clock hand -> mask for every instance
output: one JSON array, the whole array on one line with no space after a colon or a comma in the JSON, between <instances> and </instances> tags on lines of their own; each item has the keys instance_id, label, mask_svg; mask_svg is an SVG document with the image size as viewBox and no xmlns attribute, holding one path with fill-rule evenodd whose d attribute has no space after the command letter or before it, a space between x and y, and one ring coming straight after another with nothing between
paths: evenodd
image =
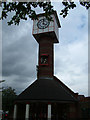
<instances>
[{"instance_id":1,"label":"clock hand","mask_svg":"<svg viewBox=\"0 0 90 120\"><path fill-rule=\"evenodd\" d=\"M44 18L43 20L43 26L44 24Z\"/></svg>"}]
</instances>

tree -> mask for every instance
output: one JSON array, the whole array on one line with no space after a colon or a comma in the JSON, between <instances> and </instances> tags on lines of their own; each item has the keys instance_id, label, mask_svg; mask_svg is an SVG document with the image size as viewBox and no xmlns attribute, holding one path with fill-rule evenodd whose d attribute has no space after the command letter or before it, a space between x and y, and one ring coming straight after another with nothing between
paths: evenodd
<instances>
[{"instance_id":1,"label":"tree","mask_svg":"<svg viewBox=\"0 0 90 120\"><path fill-rule=\"evenodd\" d=\"M12 3L3 2L1 3L2 7L2 12L1 19L6 19L8 15L8 13L13 12L15 13L11 19L8 23L8 25L15 24L15 25L19 25L21 19L26 20L27 20L28 16L30 19L37 19L36 12L36 11L32 9L37 7L42 8L43 8L44 13L45 11L45 15L49 21L50 19L51 21L51 17L50 16L54 10L52 4L51 6L51 2L45 2L48 0L42 0L44 2L39 2L40 0L34 0L37 2L10 2ZM69 9L74 9L76 6L75 2L71 2L70 0L63 0L65 1L61 3L64 5L64 9L62 9L60 15L62 15L64 18L68 15ZM85 8L88 9L89 9L90 5L90 2L84 2L80 1L80 5L87 7Z\"/></svg>"},{"instance_id":2,"label":"tree","mask_svg":"<svg viewBox=\"0 0 90 120\"><path fill-rule=\"evenodd\" d=\"M5 82L5 80L0 80L0 84L3 82ZM2 87L0 87L0 90L2 90Z\"/></svg>"},{"instance_id":3,"label":"tree","mask_svg":"<svg viewBox=\"0 0 90 120\"><path fill-rule=\"evenodd\" d=\"M15 99L17 95L16 94L15 89L14 89L10 87L6 87L8 88L3 88L2 91L2 107L3 111L9 111L13 108L13 104L14 100Z\"/></svg>"}]
</instances>

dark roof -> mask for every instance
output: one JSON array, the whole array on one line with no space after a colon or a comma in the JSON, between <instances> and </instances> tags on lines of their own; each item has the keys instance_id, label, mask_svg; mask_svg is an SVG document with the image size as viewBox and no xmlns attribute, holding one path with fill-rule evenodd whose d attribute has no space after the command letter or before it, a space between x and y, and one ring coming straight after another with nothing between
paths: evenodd
<instances>
[{"instance_id":1,"label":"dark roof","mask_svg":"<svg viewBox=\"0 0 90 120\"><path fill-rule=\"evenodd\" d=\"M57 101L61 102L60 101L64 102L66 101L70 102L70 101L74 102L77 101L75 97L70 93L68 89L65 88L63 83L61 82L63 84L60 84L59 78L58 80L55 76L53 79L38 79L34 82L27 88L17 97L16 101Z\"/></svg>"}]
</instances>

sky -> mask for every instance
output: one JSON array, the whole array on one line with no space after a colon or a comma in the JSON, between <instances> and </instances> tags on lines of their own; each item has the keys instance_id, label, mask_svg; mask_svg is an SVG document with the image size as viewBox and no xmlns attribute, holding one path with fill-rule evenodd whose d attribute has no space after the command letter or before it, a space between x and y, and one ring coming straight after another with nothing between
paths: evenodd
<instances>
[{"instance_id":1,"label":"sky","mask_svg":"<svg viewBox=\"0 0 90 120\"><path fill-rule=\"evenodd\" d=\"M89 80L90 76L90 54L89 56L90 50L90 10L89 8L88 15L88 96L90 96L90 78Z\"/></svg>"},{"instance_id":2,"label":"sky","mask_svg":"<svg viewBox=\"0 0 90 120\"><path fill-rule=\"evenodd\" d=\"M55 2L54 4L53 2L54 8L57 11L61 26L59 30L59 44L55 44L54 47L54 75L57 77L66 85L77 94L77 92L82 95L88 96L88 11L84 8L78 4L77 3L77 7L73 10L69 10L69 14L66 18L62 18L59 14L63 6L60 2ZM17 94L21 93L26 88L37 79L36 66L38 63L38 44L32 35L32 31L33 23L34 22L29 19L26 21L21 21L20 25L18 26L13 25L8 27L7 23L7 19L2 22L2 74L3 78L5 81L2 86L8 87L10 86L16 90ZM37 9L36 9L39 14L41 10ZM10 13L9 18L13 15L11 14Z\"/></svg>"}]
</instances>

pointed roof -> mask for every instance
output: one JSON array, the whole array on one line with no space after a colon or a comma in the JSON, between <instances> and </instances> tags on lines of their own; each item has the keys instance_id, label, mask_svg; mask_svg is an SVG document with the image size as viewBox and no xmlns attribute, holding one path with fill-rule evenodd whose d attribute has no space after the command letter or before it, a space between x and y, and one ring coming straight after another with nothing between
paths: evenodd
<instances>
[{"instance_id":1,"label":"pointed roof","mask_svg":"<svg viewBox=\"0 0 90 120\"><path fill-rule=\"evenodd\" d=\"M16 100L17 102L20 101L29 101L27 102L32 101L49 101L54 102L52 101L56 102L54 101L59 102L74 102L78 100L73 96L74 92L73 92L65 85L58 79L55 77L52 79L38 79L34 82L19 95Z\"/></svg>"}]
</instances>

